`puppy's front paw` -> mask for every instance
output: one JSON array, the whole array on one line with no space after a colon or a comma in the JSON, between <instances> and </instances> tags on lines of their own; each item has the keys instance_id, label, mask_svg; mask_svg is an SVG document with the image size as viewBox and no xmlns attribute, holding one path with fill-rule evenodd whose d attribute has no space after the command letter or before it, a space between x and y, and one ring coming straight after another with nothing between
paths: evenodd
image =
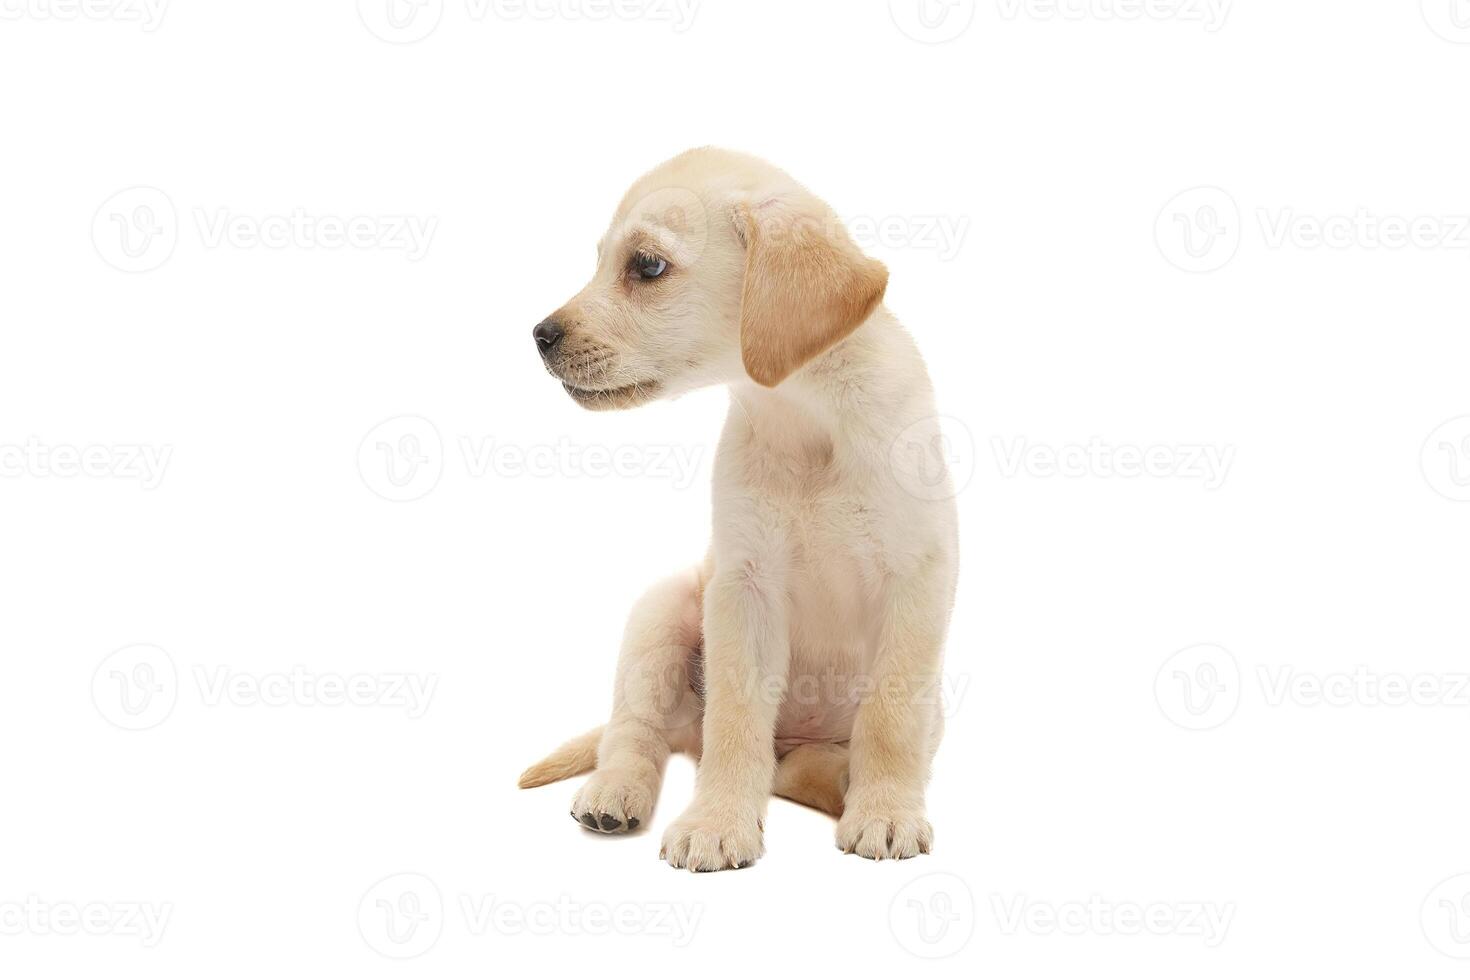
<instances>
[{"instance_id":1,"label":"puppy's front paw","mask_svg":"<svg viewBox=\"0 0 1470 980\"><path fill-rule=\"evenodd\" d=\"M863 857L878 860L886 858L903 859L930 852L932 844L932 828L924 816L922 806L892 806L884 807L853 801L848 803L838 823L836 833L837 846L846 853L855 853Z\"/></svg>"},{"instance_id":2,"label":"puppy's front paw","mask_svg":"<svg viewBox=\"0 0 1470 980\"><path fill-rule=\"evenodd\" d=\"M660 856L675 868L687 868L693 871L712 871L743 868L751 864L763 854L762 824L754 812L738 813L694 804L665 832Z\"/></svg>"},{"instance_id":3,"label":"puppy's front paw","mask_svg":"<svg viewBox=\"0 0 1470 980\"><path fill-rule=\"evenodd\" d=\"M648 823L657 789L635 775L599 769L583 785L573 799L571 817L589 829L603 833L624 833Z\"/></svg>"}]
</instances>

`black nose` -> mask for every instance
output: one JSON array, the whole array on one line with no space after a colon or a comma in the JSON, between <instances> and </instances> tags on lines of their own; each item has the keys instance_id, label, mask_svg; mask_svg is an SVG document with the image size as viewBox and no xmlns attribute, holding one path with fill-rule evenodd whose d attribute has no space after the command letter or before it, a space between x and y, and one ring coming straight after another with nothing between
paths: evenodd
<instances>
[{"instance_id":1,"label":"black nose","mask_svg":"<svg viewBox=\"0 0 1470 980\"><path fill-rule=\"evenodd\" d=\"M564 336L564 331L561 325L553 320L548 319L537 325L533 331L533 335L539 351L543 358L550 356L559 344Z\"/></svg>"}]
</instances>

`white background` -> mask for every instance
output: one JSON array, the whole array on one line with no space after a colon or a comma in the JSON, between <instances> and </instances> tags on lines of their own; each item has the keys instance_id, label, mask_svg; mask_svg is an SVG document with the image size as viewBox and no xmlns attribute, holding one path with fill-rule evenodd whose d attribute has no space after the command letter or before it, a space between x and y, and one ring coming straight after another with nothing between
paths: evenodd
<instances>
[{"instance_id":1,"label":"white background","mask_svg":"<svg viewBox=\"0 0 1470 980\"><path fill-rule=\"evenodd\" d=\"M0 972L13 977L402 976L750 974L799 969L999 976L1461 975L1470 949L1466 763L1470 422L1465 98L1470 62L1470 10L1464 2L1064 1L1062 10L1010 0L914 3L703 0L692 10L641 0L600 18L566 0L544 15L444 0L392 29L380 3L173 3L147 23L134 7L2 0L3 183L0 193L0 603L3 632ZM583 413L540 369L529 330L585 282L605 220L632 179L678 150L712 142L768 156L829 200L892 271L888 300L927 354L961 492L962 578L947 658L951 720L929 795L935 854L878 865L836 852L829 818L778 800L770 806L766 858L742 873L691 876L657 860L660 833L691 795L692 765L674 759L653 827L622 840L584 834L566 815L575 783L517 792L519 770L605 715L622 616L647 583L700 557L708 531L708 468L726 397L716 390L623 414ZM294 672L318 682L365 677L368 705L272 686ZM426 703L402 705L392 686L407 674L434 686ZM406 215L433 231L412 254L393 230ZM130 926L129 902L168 917L161 935ZM363 241L335 242L331 223L356 218ZM1208 451L1230 464L1213 479L1190 460ZM295 214L313 229L258 243ZM1118 472L1153 446L1149 473ZM79 907L100 935L67 927Z\"/></svg>"}]
</instances>

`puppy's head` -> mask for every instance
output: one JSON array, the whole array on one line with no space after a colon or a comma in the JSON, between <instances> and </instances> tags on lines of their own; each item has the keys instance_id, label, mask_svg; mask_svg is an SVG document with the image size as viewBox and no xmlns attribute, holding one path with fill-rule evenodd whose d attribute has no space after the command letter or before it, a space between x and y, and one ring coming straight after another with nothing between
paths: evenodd
<instances>
[{"instance_id":1,"label":"puppy's head","mask_svg":"<svg viewBox=\"0 0 1470 980\"><path fill-rule=\"evenodd\" d=\"M591 281L573 298L535 328L534 339L547 368L579 404L592 409L624 408L703 386L749 379L773 387L862 324L882 299L888 278L884 265L861 254L832 210L780 171L750 156L703 148L678 156L639 180L627 194L598 246L598 267Z\"/></svg>"}]
</instances>

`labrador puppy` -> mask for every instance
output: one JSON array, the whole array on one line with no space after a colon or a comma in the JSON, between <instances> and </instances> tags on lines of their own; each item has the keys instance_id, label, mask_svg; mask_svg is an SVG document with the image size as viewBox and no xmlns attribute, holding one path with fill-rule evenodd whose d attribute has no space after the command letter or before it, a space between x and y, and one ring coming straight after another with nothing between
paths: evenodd
<instances>
[{"instance_id":1,"label":"labrador puppy","mask_svg":"<svg viewBox=\"0 0 1470 980\"><path fill-rule=\"evenodd\" d=\"M703 563L654 586L633 608L623 639L608 723L571 741L520 776L524 788L593 771L572 803L572 816L591 830L618 834L648 824L670 752L687 751L698 759L695 799L664 833L661 856L674 867L702 871L747 867L763 853L763 818L772 793L834 814L838 848L869 858L908 858L931 850L932 832L923 803L930 765L941 735L940 668L957 574L956 514L937 450L940 437L928 375L910 336L883 304L888 270L860 251L832 210L791 178L762 160L707 147L684 153L639 179L623 200L599 246L598 270L583 290L533 330L545 366L575 402L592 410L628 408L709 385L728 385L731 401L713 472L713 538Z\"/></svg>"}]
</instances>

